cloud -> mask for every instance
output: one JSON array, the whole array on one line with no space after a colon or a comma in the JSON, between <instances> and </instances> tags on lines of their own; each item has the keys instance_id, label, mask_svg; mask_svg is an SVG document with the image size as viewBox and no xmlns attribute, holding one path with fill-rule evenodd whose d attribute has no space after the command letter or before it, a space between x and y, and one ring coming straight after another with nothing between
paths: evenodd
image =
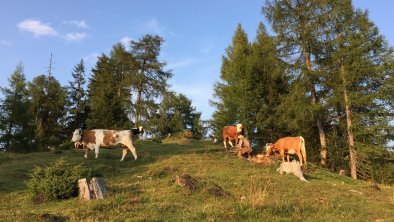
<instances>
[{"instance_id":1,"label":"cloud","mask_svg":"<svg viewBox=\"0 0 394 222\"><path fill-rule=\"evenodd\" d=\"M174 36L177 34L172 31L167 29L165 26L161 25L157 19L153 18L142 24L141 33L151 33L156 34L160 36L164 36L168 34Z\"/></svg>"},{"instance_id":2,"label":"cloud","mask_svg":"<svg viewBox=\"0 0 394 222\"><path fill-rule=\"evenodd\" d=\"M4 40L0 40L0 46L11 46L11 42Z\"/></svg>"},{"instance_id":3,"label":"cloud","mask_svg":"<svg viewBox=\"0 0 394 222\"><path fill-rule=\"evenodd\" d=\"M120 41L120 43L121 43L126 47L128 47L130 43L130 41L135 40L133 38L127 36L123 37Z\"/></svg>"},{"instance_id":4,"label":"cloud","mask_svg":"<svg viewBox=\"0 0 394 222\"><path fill-rule=\"evenodd\" d=\"M168 63L168 64L166 68L170 69L174 69L188 66L193 64L197 62L197 60L190 58L186 58L175 62Z\"/></svg>"},{"instance_id":5,"label":"cloud","mask_svg":"<svg viewBox=\"0 0 394 222\"><path fill-rule=\"evenodd\" d=\"M34 37L47 36L57 36L58 34L55 29L54 29L48 24L40 22L42 21L30 19L27 19L17 24L17 26L21 31L28 32L32 33Z\"/></svg>"},{"instance_id":6,"label":"cloud","mask_svg":"<svg viewBox=\"0 0 394 222\"><path fill-rule=\"evenodd\" d=\"M72 33L67 33L64 37L65 40L71 42L79 42L83 40L87 37L87 34L85 33L74 32Z\"/></svg>"},{"instance_id":7,"label":"cloud","mask_svg":"<svg viewBox=\"0 0 394 222\"><path fill-rule=\"evenodd\" d=\"M68 25L72 25L77 27L80 28L87 28L89 27L87 23L85 22L87 21L81 20L82 21L76 20L72 20L70 21L64 21L63 23Z\"/></svg>"},{"instance_id":8,"label":"cloud","mask_svg":"<svg viewBox=\"0 0 394 222\"><path fill-rule=\"evenodd\" d=\"M96 52L92 53L84 57L83 59L88 65L93 66L95 65L97 61L99 56L101 56L101 54Z\"/></svg>"}]
</instances>

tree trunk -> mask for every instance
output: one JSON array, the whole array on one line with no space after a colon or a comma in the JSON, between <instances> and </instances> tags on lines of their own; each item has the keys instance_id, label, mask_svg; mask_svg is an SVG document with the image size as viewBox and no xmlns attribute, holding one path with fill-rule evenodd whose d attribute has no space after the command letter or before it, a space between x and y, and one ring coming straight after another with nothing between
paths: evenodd
<instances>
[{"instance_id":1,"label":"tree trunk","mask_svg":"<svg viewBox=\"0 0 394 222\"><path fill-rule=\"evenodd\" d=\"M316 117L316 121L319 133L319 137L321 146L320 154L321 158L321 164L324 168L326 166L327 154L327 146L325 133L321 118L319 114L317 114ZM311 86L310 84L311 94L311 101L312 105L314 105L318 102L317 97L317 95L314 83L313 83L311 79ZM312 67L311 68L310 54L308 51L304 50L304 52L305 64L308 70L311 71Z\"/></svg>"},{"instance_id":2,"label":"tree trunk","mask_svg":"<svg viewBox=\"0 0 394 222\"><path fill-rule=\"evenodd\" d=\"M340 72L343 85L343 92L345 107L346 118L347 128L348 141L349 149L349 161L351 176L353 179L357 179L357 160L356 156L354 139L352 131L351 110L348 96L348 92L346 84L346 74L343 62L343 59L340 60L341 68Z\"/></svg>"},{"instance_id":3,"label":"tree trunk","mask_svg":"<svg viewBox=\"0 0 394 222\"><path fill-rule=\"evenodd\" d=\"M140 88L138 88L137 91L136 108L135 112L134 127L137 128L139 127L138 123L140 112L139 113L141 100L142 89Z\"/></svg>"}]
</instances>

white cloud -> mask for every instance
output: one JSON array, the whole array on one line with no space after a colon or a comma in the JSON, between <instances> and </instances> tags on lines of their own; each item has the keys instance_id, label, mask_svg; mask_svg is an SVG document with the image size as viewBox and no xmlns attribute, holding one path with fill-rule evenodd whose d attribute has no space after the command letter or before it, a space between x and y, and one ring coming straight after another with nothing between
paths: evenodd
<instances>
[{"instance_id":1,"label":"white cloud","mask_svg":"<svg viewBox=\"0 0 394 222\"><path fill-rule=\"evenodd\" d=\"M58 34L55 29L53 29L50 25L46 23L42 23L41 21L37 20L29 19L27 19L17 24L17 27L22 31L28 32L32 33L34 37L47 36L57 36Z\"/></svg>"},{"instance_id":2,"label":"white cloud","mask_svg":"<svg viewBox=\"0 0 394 222\"><path fill-rule=\"evenodd\" d=\"M69 21L65 21L62 23L75 26L79 28L87 28L89 27L87 23L85 22L87 21L81 20L82 21L76 20L73 20Z\"/></svg>"},{"instance_id":3,"label":"white cloud","mask_svg":"<svg viewBox=\"0 0 394 222\"><path fill-rule=\"evenodd\" d=\"M131 40L135 40L133 38L127 36L123 37L120 41L125 47L128 47L130 43Z\"/></svg>"},{"instance_id":4,"label":"white cloud","mask_svg":"<svg viewBox=\"0 0 394 222\"><path fill-rule=\"evenodd\" d=\"M197 62L197 60L190 58L186 58L179 61L173 62L168 63L167 67L166 68L170 69L174 69L183 67L191 65Z\"/></svg>"},{"instance_id":5,"label":"white cloud","mask_svg":"<svg viewBox=\"0 0 394 222\"><path fill-rule=\"evenodd\" d=\"M165 26L161 25L157 19L154 18L149 20L142 25L141 32L144 33L152 33L156 34L160 36L164 36L167 34L174 36L177 34L173 32L172 31L167 29Z\"/></svg>"},{"instance_id":6,"label":"white cloud","mask_svg":"<svg viewBox=\"0 0 394 222\"><path fill-rule=\"evenodd\" d=\"M83 60L90 66L91 66L95 65L98 59L98 57L102 54L95 52L93 53L92 53L84 57Z\"/></svg>"},{"instance_id":7,"label":"white cloud","mask_svg":"<svg viewBox=\"0 0 394 222\"><path fill-rule=\"evenodd\" d=\"M75 32L73 33L67 33L64 37L65 40L72 42L79 42L83 40L87 37L87 34L85 33L81 33Z\"/></svg>"},{"instance_id":8,"label":"white cloud","mask_svg":"<svg viewBox=\"0 0 394 222\"><path fill-rule=\"evenodd\" d=\"M0 40L0 46L10 46L11 44L11 42L4 40Z\"/></svg>"}]
</instances>

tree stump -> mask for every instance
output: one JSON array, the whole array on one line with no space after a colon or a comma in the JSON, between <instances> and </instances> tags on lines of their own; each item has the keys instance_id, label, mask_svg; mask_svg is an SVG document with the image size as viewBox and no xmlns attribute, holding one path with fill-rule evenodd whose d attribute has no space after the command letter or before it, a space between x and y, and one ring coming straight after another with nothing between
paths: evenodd
<instances>
[{"instance_id":1,"label":"tree stump","mask_svg":"<svg viewBox=\"0 0 394 222\"><path fill-rule=\"evenodd\" d=\"M103 179L94 177L90 182L89 184L86 178L85 178L78 180L79 192L79 199L85 200L100 199L104 199L107 193L107 191L105 183Z\"/></svg>"},{"instance_id":2,"label":"tree stump","mask_svg":"<svg viewBox=\"0 0 394 222\"><path fill-rule=\"evenodd\" d=\"M89 185L86 178L83 178L78 180L79 192L79 199L86 200L91 200L92 198L91 192L89 186Z\"/></svg>"},{"instance_id":3,"label":"tree stump","mask_svg":"<svg viewBox=\"0 0 394 222\"><path fill-rule=\"evenodd\" d=\"M107 193L106 186L104 180L101 178L99 178L93 177L90 183L91 189L94 195L94 198L99 199L104 199Z\"/></svg>"}]
</instances>

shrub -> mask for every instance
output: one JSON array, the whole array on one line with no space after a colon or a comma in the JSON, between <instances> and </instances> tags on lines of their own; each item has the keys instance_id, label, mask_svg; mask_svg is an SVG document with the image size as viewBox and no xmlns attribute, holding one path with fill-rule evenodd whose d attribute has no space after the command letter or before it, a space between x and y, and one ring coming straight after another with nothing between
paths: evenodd
<instances>
[{"instance_id":1,"label":"shrub","mask_svg":"<svg viewBox=\"0 0 394 222\"><path fill-rule=\"evenodd\" d=\"M36 166L33 170L31 176L32 177L27 183L28 187L32 190L34 197L35 202L43 202L63 199L67 199L71 197L76 196L78 193L77 181L81 178L89 177L91 176L91 172L81 165L74 166L62 158L57 161L51 166L42 167Z\"/></svg>"}]
</instances>

